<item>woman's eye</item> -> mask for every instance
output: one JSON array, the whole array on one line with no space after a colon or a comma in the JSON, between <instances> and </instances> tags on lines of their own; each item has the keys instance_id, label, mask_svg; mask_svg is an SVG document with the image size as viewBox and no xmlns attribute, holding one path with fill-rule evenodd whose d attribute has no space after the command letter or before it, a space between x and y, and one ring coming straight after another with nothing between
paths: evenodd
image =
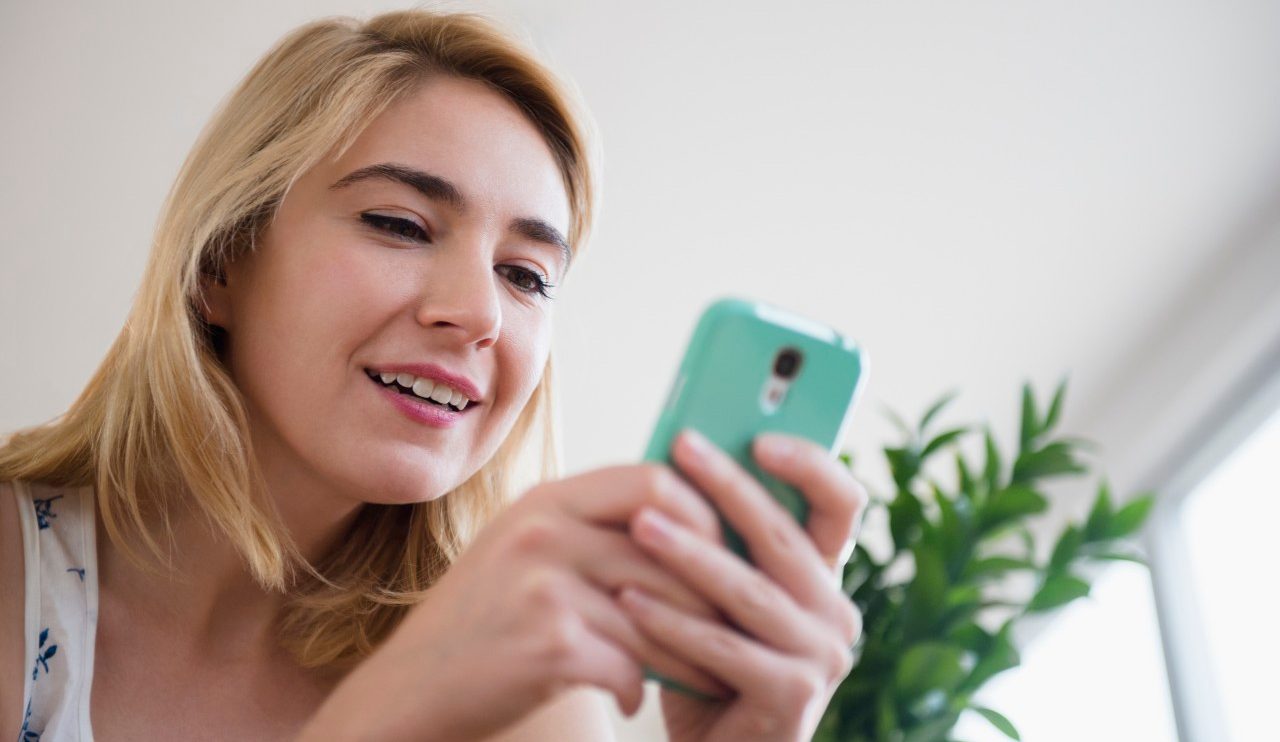
<instances>
[{"instance_id":1,"label":"woman's eye","mask_svg":"<svg viewBox=\"0 0 1280 742\"><path fill-rule=\"evenodd\" d=\"M518 290L528 294L538 294L547 298L554 298L546 291L555 285L548 282L538 273L518 266L510 265L499 266L500 269L509 269L513 270L511 281L516 285Z\"/></svg>"},{"instance_id":2,"label":"woman's eye","mask_svg":"<svg viewBox=\"0 0 1280 742\"><path fill-rule=\"evenodd\" d=\"M389 233L398 239L417 242L431 242L429 236L423 227L412 220L375 213L367 212L360 214L361 221L377 230ZM555 286L538 273L532 270L515 265L503 265L498 268L499 272L504 272L519 291L528 294L537 294L547 298L553 298L547 289Z\"/></svg>"},{"instance_id":3,"label":"woman's eye","mask_svg":"<svg viewBox=\"0 0 1280 742\"><path fill-rule=\"evenodd\" d=\"M397 237L414 241L430 241L426 231L414 221L375 213L363 213L359 216L363 222L379 230L391 233Z\"/></svg>"}]
</instances>

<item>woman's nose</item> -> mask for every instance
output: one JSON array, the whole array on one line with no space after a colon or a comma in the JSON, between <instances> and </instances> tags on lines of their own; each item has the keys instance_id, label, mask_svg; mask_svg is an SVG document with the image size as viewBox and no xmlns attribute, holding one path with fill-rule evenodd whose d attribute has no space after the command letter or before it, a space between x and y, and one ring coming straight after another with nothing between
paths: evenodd
<instances>
[{"instance_id":1,"label":"woman's nose","mask_svg":"<svg viewBox=\"0 0 1280 742\"><path fill-rule=\"evenodd\" d=\"M493 345L498 339L502 317L497 274L487 260L471 255L462 259L433 261L429 274L423 276L423 288L416 318L421 326L429 328L444 328L456 334L458 343L485 348Z\"/></svg>"}]
</instances>

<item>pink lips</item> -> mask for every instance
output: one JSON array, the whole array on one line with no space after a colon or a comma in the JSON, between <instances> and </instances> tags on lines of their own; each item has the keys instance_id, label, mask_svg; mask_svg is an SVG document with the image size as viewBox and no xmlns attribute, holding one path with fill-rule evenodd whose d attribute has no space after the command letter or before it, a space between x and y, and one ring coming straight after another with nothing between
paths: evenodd
<instances>
[{"instance_id":1,"label":"pink lips","mask_svg":"<svg viewBox=\"0 0 1280 742\"><path fill-rule=\"evenodd\" d=\"M472 404L478 404L483 401L481 392L478 385L465 376L450 371L438 365L429 363L394 363L385 365L378 365L367 370L375 375L386 373L396 374L407 373L419 378L425 378L435 382L440 382L460 391L470 399Z\"/></svg>"},{"instance_id":2,"label":"pink lips","mask_svg":"<svg viewBox=\"0 0 1280 742\"><path fill-rule=\"evenodd\" d=\"M410 420L432 427L441 428L448 428L459 422L467 414L465 410L460 412L420 400L410 395L404 394L371 379L371 383L377 386L376 391L385 398Z\"/></svg>"}]
</instances>

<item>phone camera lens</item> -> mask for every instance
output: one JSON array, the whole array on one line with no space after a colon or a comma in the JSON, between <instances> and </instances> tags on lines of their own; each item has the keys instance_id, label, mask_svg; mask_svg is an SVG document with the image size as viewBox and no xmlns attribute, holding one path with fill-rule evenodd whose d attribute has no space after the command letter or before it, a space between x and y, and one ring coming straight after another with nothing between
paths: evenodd
<instances>
[{"instance_id":1,"label":"phone camera lens","mask_svg":"<svg viewBox=\"0 0 1280 742\"><path fill-rule=\"evenodd\" d=\"M783 379L789 379L795 376L800 366L801 360L801 354L796 348L786 348L779 352L775 359L774 366L774 374Z\"/></svg>"}]
</instances>

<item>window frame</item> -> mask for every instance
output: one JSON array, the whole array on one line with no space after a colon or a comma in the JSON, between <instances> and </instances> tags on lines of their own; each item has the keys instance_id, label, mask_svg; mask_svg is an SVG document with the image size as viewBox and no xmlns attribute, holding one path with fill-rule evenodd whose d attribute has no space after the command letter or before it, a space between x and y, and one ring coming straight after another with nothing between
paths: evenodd
<instances>
[{"instance_id":1,"label":"window frame","mask_svg":"<svg viewBox=\"0 0 1280 742\"><path fill-rule=\"evenodd\" d=\"M1181 742L1213 742L1229 739L1225 713L1208 647L1208 639L1196 593L1189 588L1192 573L1188 540L1180 515L1187 498L1253 434L1275 414L1280 414L1280 342L1272 350L1196 428L1194 434L1166 460L1176 462L1162 468L1166 475L1155 478L1154 487L1160 494L1142 538L1148 558L1175 723Z\"/></svg>"}]
</instances>

